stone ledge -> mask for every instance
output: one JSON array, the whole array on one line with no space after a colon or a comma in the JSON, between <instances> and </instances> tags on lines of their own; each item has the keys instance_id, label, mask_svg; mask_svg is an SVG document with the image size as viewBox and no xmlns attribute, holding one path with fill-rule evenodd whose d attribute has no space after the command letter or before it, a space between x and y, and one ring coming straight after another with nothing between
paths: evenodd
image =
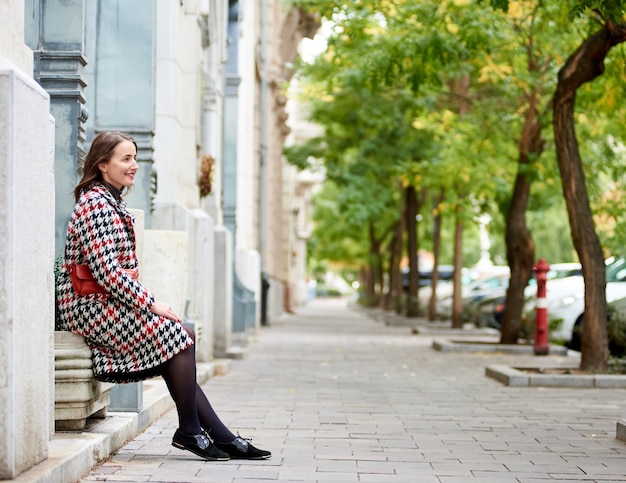
<instances>
[{"instance_id":1,"label":"stone ledge","mask_svg":"<svg viewBox=\"0 0 626 483\"><path fill-rule=\"evenodd\" d=\"M583 374L579 375L575 374L543 374L524 372L524 369L535 369L530 367L524 368L525 367L516 368L504 365L492 365L486 367L485 375L509 386L522 387L526 386L531 387L557 387L580 388L599 388L622 389L626 388L626 375L597 374Z\"/></svg>"},{"instance_id":2,"label":"stone ledge","mask_svg":"<svg viewBox=\"0 0 626 483\"><path fill-rule=\"evenodd\" d=\"M495 342L484 340L461 340L459 341L439 339L434 339L431 346L436 350L444 352L484 352L518 354L534 354L534 346L527 344L502 344ZM549 347L549 355L567 355L569 350L565 347L551 344Z\"/></svg>"},{"instance_id":3,"label":"stone ledge","mask_svg":"<svg viewBox=\"0 0 626 483\"><path fill-rule=\"evenodd\" d=\"M233 360L244 359L246 352L246 347L242 346L231 346L225 351L216 351L215 355L220 358L224 359L225 361L229 360Z\"/></svg>"},{"instance_id":4,"label":"stone ledge","mask_svg":"<svg viewBox=\"0 0 626 483\"><path fill-rule=\"evenodd\" d=\"M119 412L109 412L105 419L96 422L83 432L56 432L49 444L48 458L11 481L21 483L65 483L79 480L102 460L115 453L120 447L143 431L174 406L164 381L160 378L144 381L143 398L143 408L139 413ZM230 368L230 361L217 360L207 363L197 363L197 377L199 384L203 384L215 375L224 375Z\"/></svg>"}]
</instances>

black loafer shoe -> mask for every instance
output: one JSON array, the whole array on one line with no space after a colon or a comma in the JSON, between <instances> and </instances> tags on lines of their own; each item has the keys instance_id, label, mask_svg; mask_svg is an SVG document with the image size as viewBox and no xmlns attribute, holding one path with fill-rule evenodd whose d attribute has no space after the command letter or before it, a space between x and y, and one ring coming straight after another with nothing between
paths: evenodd
<instances>
[{"instance_id":1,"label":"black loafer shoe","mask_svg":"<svg viewBox=\"0 0 626 483\"><path fill-rule=\"evenodd\" d=\"M214 461L228 461L230 458L228 454L216 447L216 445L206 432L204 432L194 435L188 435L176 429L172 442L173 446L180 449L189 451L207 460Z\"/></svg>"},{"instance_id":2,"label":"black loafer shoe","mask_svg":"<svg viewBox=\"0 0 626 483\"><path fill-rule=\"evenodd\" d=\"M215 444L218 448L228 454L231 459L247 459L252 460L267 459L271 457L271 452L269 451L259 449L253 446L250 441L239 436L237 436L234 440L228 443L221 443L216 441Z\"/></svg>"}]
</instances>

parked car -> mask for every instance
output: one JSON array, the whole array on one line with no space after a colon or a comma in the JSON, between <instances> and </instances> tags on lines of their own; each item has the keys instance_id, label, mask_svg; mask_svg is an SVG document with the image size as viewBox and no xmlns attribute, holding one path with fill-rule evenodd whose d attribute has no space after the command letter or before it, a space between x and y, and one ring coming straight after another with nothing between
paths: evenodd
<instances>
[{"instance_id":1,"label":"parked car","mask_svg":"<svg viewBox=\"0 0 626 483\"><path fill-rule=\"evenodd\" d=\"M430 286L432 282L432 277L433 273L431 268L430 270L422 268L419 271L419 275L418 284L420 289L423 287ZM441 265L438 267L439 281L448 281L452 280L454 272L454 267L450 265ZM408 291L410 273L408 268L403 268L401 272L403 290Z\"/></svg>"},{"instance_id":2,"label":"parked car","mask_svg":"<svg viewBox=\"0 0 626 483\"><path fill-rule=\"evenodd\" d=\"M436 289L436 294L440 313L442 313L441 305L441 301L452 296L453 288L453 266L443 266L445 267L449 267L449 271L442 278L441 273ZM428 306L432 293L433 288L431 278L430 283L420 285L418 297L420 305L424 307ZM481 275L476 270L465 268L462 268L461 281L462 287L468 286L476 280Z\"/></svg>"},{"instance_id":3,"label":"parked car","mask_svg":"<svg viewBox=\"0 0 626 483\"><path fill-rule=\"evenodd\" d=\"M583 317L584 311L584 280L580 277L569 277L562 280L560 284L548 285L547 294L547 306L548 316L551 322L550 338L565 341L568 347L575 350L580 350ZM606 299L609 304L626 297L626 258L621 257L607 259L606 270Z\"/></svg>"},{"instance_id":4,"label":"parked car","mask_svg":"<svg viewBox=\"0 0 626 483\"><path fill-rule=\"evenodd\" d=\"M503 291L495 291L477 300L470 301L466 305L465 310L468 314L470 321L480 326L485 326L499 329L506 309L506 287ZM570 281L562 285L567 288L571 284L578 286L582 279L582 270L581 263L571 263L558 263L551 265L547 274L548 282L548 291L551 292L554 283L550 281L572 277ZM525 289L524 294L526 300L533 300L537 292L536 278L532 277Z\"/></svg>"},{"instance_id":5,"label":"parked car","mask_svg":"<svg viewBox=\"0 0 626 483\"><path fill-rule=\"evenodd\" d=\"M461 295L464 307L488 297L495 295L504 295L508 286L508 282L510 277L509 266L493 266L488 269L480 271L470 269L461 286ZM452 309L453 288L451 283L444 287L438 287L438 309L441 313L450 314Z\"/></svg>"}]
</instances>

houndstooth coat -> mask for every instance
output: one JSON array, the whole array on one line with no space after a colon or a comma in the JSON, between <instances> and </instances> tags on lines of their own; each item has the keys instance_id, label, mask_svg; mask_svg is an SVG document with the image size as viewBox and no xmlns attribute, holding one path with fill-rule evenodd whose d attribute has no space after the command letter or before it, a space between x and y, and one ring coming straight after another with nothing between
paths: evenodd
<instances>
[{"instance_id":1,"label":"houndstooth coat","mask_svg":"<svg viewBox=\"0 0 626 483\"><path fill-rule=\"evenodd\" d=\"M141 283L125 273L122 269L137 268L134 220L123 201L118 201L104 185L95 185L91 190L84 192L77 203L68 226L64 262L57 280L57 300L60 328L82 335L92 350L94 375L99 381L130 382L144 379L151 374L144 372L152 370L192 344L192 340L180 323L154 314L149 310L156 299ZM67 269L69 264L83 264L89 266L95 280L107 290L107 294L75 295Z\"/></svg>"}]
</instances>

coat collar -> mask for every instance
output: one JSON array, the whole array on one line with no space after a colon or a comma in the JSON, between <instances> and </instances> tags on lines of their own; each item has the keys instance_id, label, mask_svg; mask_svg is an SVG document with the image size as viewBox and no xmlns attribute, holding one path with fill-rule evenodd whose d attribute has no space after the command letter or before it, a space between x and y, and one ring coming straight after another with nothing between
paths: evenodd
<instances>
[{"instance_id":1,"label":"coat collar","mask_svg":"<svg viewBox=\"0 0 626 483\"><path fill-rule=\"evenodd\" d=\"M114 195L107 186L97 183L89 190L103 197L118 211L126 214L127 210L126 211L127 205L120 197L119 201Z\"/></svg>"}]
</instances>

